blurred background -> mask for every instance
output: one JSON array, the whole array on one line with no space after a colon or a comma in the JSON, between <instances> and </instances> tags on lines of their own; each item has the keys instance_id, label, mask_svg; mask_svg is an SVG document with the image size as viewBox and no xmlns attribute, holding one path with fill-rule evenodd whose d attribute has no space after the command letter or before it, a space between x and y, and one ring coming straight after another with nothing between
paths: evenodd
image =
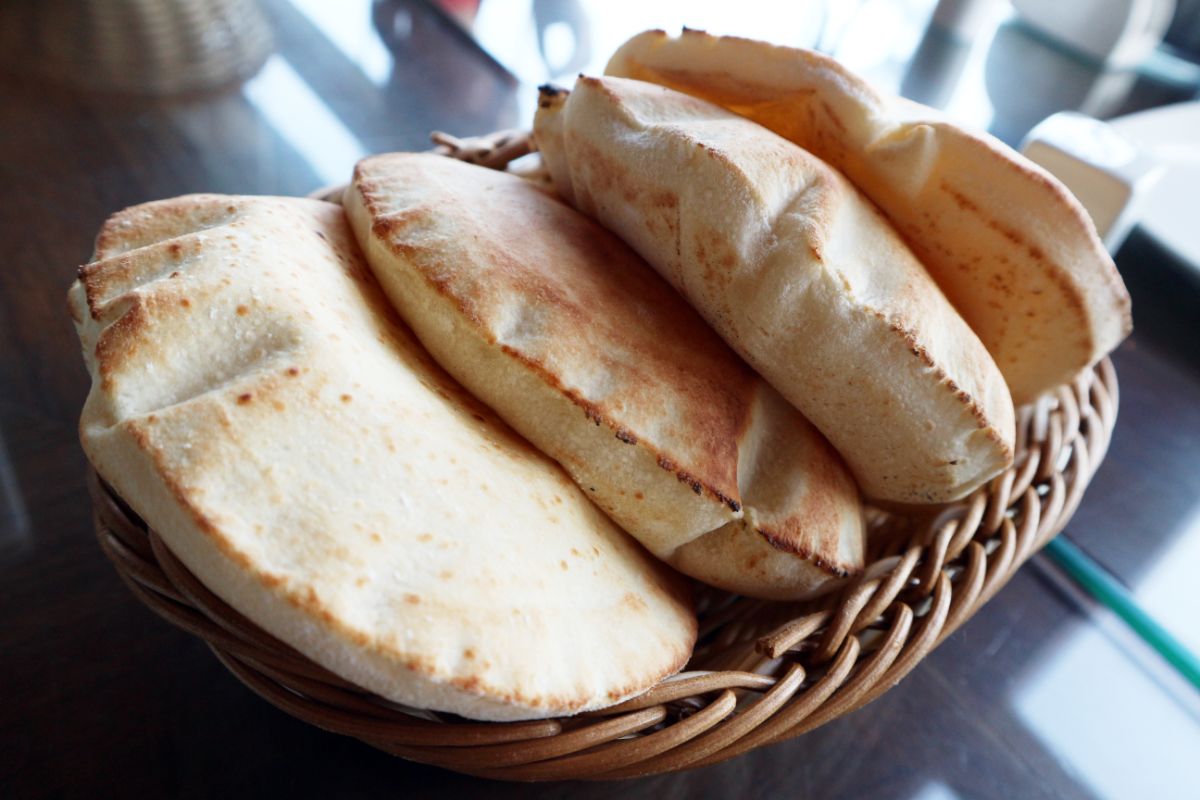
<instances>
[{"instance_id":1,"label":"blurred background","mask_svg":"<svg viewBox=\"0 0 1200 800\"><path fill-rule=\"evenodd\" d=\"M834 56L887 92L903 94L1026 151L1066 180L1096 217L1134 299L1135 335L1116 352L1123 408L1110 453L1063 538L1117 588L1116 606L1040 555L967 627L946 642L904 685L859 714L782 747L703 772L705 784L659 783L654 786L746 793L746 786L796 793L811 785L843 788L845 796L933 797L988 796L1197 797L1189 760L1200 753L1200 580L1200 249L1200 0L663 0L6 0L0 6L0 230L9 263L0 273L0 614L0 681L14 702L0 701L0 730L18 731L0 751L0 786L14 775L69 794L117 778L130 794L210 796L291 780L297 790L341 792L345 765L383 789L403 770L460 790L467 779L409 766L306 728L249 698L198 643L152 622L118 582L91 539L75 423L87 384L61 297L105 216L127 205L193 191L297 195L345 182L355 162L368 153L428 148L431 130L465 136L530 125L540 82L572 83L577 72L601 72L612 49L641 29L691 27L816 49ZM884 729L897 732L888 758L870 760L857 748ZM225 771L225 752L257 758ZM1130 624L1129 605L1157 627Z\"/></svg>"},{"instance_id":2,"label":"blurred background","mask_svg":"<svg viewBox=\"0 0 1200 800\"><path fill-rule=\"evenodd\" d=\"M335 58L373 86L410 89L406 67L414 50L435 49L445 37L468 37L493 61L497 72L513 81L512 105L492 110L510 124L529 119L535 95L527 89L544 82L571 82L578 72L601 72L609 54L633 33L656 27L676 32L679 25L814 49L831 54L882 88L945 110L954 117L1016 145L1032 126L1056 111L1077 110L1094 117L1108 118L1193 97L1200 86L1200 0L852 0L806 0L784 3L750 0L724 2L605 0L178 0L10 0L0 8L0 65L6 72L53 84L131 95L181 96L220 89L235 90L239 83L278 80L281 61L297 71L296 59ZM280 23L301 22L305 40L323 39L321 52L296 53L298 32L277 36ZM425 75L426 81L448 83L451 76Z\"/></svg>"},{"instance_id":3,"label":"blurred background","mask_svg":"<svg viewBox=\"0 0 1200 800\"><path fill-rule=\"evenodd\" d=\"M1062 155L1068 150L1080 182L1071 186L1098 218L1110 248L1116 251L1135 222L1182 263L1200 261L1200 227L1192 224L1180 194L1197 180L1198 105L1179 105L1196 97L1200 82L1200 0L806 0L786 3L746 0L735 2L548 0L11 0L0 7L0 70L31 85L72 88L112 98L193 101L200 95L226 94L232 101L226 112L264 115L301 152L319 182L336 183L364 152L419 146L429 130L454 122L457 136L529 124L540 82L570 83L578 72L601 72L610 53L629 36L644 29L690 27L810 48L833 55L878 86L942 110L954 119L1021 148L1038 124L1063 111L1079 112L1035 133L1031 156L1065 178ZM366 123L387 99L405 98L408 123L381 142ZM467 42L481 58L468 61L450 54ZM1089 126L1079 117L1121 121L1115 128ZM1170 114L1132 115L1171 104ZM288 126L283 118L304 119L302 126ZM214 134L238 129L232 120Z\"/></svg>"}]
</instances>

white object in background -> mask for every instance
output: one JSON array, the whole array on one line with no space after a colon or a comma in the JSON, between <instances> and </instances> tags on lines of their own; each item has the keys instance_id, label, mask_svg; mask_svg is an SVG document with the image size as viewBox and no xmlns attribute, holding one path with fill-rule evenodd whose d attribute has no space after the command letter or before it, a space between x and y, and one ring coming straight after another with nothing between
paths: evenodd
<instances>
[{"instance_id":1,"label":"white object in background","mask_svg":"<svg viewBox=\"0 0 1200 800\"><path fill-rule=\"evenodd\" d=\"M1158 161L1141 153L1137 148L1105 123L1077 112L1060 112L1046 119L1030 132L1021 146L1023 154L1052 173L1078 198L1095 223L1099 234L1110 252L1116 251L1140 216L1141 206L1150 189L1163 173L1163 167Z\"/></svg>"},{"instance_id":2,"label":"white object in background","mask_svg":"<svg viewBox=\"0 0 1200 800\"><path fill-rule=\"evenodd\" d=\"M996 10L1002 0L939 0L932 16L932 23L962 41L970 42L995 26Z\"/></svg>"},{"instance_id":3,"label":"white object in background","mask_svg":"<svg viewBox=\"0 0 1200 800\"><path fill-rule=\"evenodd\" d=\"M1139 222L1143 230L1160 245L1174 254L1179 261L1192 267L1200 276L1200 101L1190 101L1131 114L1108 122L1110 127L1132 144L1144 155L1164 165L1163 178L1150 188L1141 209Z\"/></svg>"},{"instance_id":4,"label":"white object in background","mask_svg":"<svg viewBox=\"0 0 1200 800\"><path fill-rule=\"evenodd\" d=\"M1176 4L1175 0L1020 0L1012 0L1012 5L1025 23L1074 49L1111 66L1132 66L1143 60L1160 42L1172 19Z\"/></svg>"}]
</instances>

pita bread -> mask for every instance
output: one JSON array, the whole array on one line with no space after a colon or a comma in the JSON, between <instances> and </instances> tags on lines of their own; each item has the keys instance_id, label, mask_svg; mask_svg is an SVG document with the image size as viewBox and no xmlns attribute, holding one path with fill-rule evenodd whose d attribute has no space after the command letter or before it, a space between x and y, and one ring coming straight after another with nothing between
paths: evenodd
<instances>
[{"instance_id":1,"label":"pita bread","mask_svg":"<svg viewBox=\"0 0 1200 800\"><path fill-rule=\"evenodd\" d=\"M491 721L546 717L600 707L641 692L686 663L697 627L682 584L591 504L556 465L525 442L441 371L394 316L363 263L339 206L307 199L190 196L134 207L112 217L100 232L95 261L83 267L69 297L94 382L80 421L83 446L97 469L208 587L258 625L332 671L392 701Z\"/></svg>"},{"instance_id":2,"label":"pita bread","mask_svg":"<svg viewBox=\"0 0 1200 800\"><path fill-rule=\"evenodd\" d=\"M724 339L821 430L844 457L865 493L878 499L907 503L945 502L964 495L1011 464L1015 416L1005 383L984 348L886 221L839 173L808 153L758 125L704 101L653 84L622 79L582 77L568 99L546 92L535 122L536 141L561 192L636 249L694 305Z\"/></svg>"},{"instance_id":3,"label":"pita bread","mask_svg":"<svg viewBox=\"0 0 1200 800\"><path fill-rule=\"evenodd\" d=\"M344 202L351 225L378 280L402 316L440 364L537 446L560 462L593 500L654 553L692 576L735 592L773 598L799 598L829 587L831 579L859 572L863 563L863 521L858 491L840 459L819 433L743 363L655 272L613 235L535 186L515 176L429 154L391 154L360 161Z\"/></svg>"},{"instance_id":4,"label":"pita bread","mask_svg":"<svg viewBox=\"0 0 1200 800\"><path fill-rule=\"evenodd\" d=\"M615 53L606 68L607 74L653 82L709 100L767 127L839 169L885 213L986 346L1008 382L1014 402L1024 403L1066 382L1114 348L1131 330L1130 298L1083 207L1058 180L990 135L964 130L928 107L880 94L833 59L819 53L687 30L677 38L655 30L633 37Z\"/></svg>"}]
</instances>

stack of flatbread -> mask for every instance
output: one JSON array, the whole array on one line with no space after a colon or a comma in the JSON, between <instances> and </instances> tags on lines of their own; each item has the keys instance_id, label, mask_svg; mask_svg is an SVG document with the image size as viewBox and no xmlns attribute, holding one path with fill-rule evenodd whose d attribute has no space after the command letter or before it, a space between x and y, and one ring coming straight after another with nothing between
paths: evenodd
<instances>
[{"instance_id":1,"label":"stack of flatbread","mask_svg":"<svg viewBox=\"0 0 1200 800\"><path fill-rule=\"evenodd\" d=\"M607 78L581 78L572 91L543 89L534 135L555 189L439 156L392 153L359 163L340 205L305 200L197 195L133 207L109 219L68 298L93 380L80 435L94 467L208 587L255 623L336 673L394 702L491 721L556 716L597 708L640 693L686 664L698 629L684 575L733 592L794 601L834 590L865 567L863 500L938 504L966 496L1012 463L1015 399L1030 400L1093 363L1128 331L1128 296L1078 204L1052 179L998 143L881 97L827 58L740 40L653 32L637 36L614 55Z\"/></svg>"},{"instance_id":2,"label":"stack of flatbread","mask_svg":"<svg viewBox=\"0 0 1200 800\"><path fill-rule=\"evenodd\" d=\"M992 354L1018 405L1067 382L1111 351L1131 330L1130 298L1087 213L1061 182L990 135L960 128L934 109L880 93L835 60L819 53L685 29L680 37L653 30L634 36L611 57L606 74L655 83L714 103L767 128L839 170L882 211Z\"/></svg>"}]
</instances>

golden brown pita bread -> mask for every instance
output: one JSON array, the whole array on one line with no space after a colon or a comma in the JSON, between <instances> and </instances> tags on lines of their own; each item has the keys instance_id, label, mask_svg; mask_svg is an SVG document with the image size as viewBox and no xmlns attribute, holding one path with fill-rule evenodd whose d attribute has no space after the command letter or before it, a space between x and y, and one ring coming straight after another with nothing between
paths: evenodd
<instances>
[{"instance_id":1,"label":"golden brown pita bread","mask_svg":"<svg viewBox=\"0 0 1200 800\"><path fill-rule=\"evenodd\" d=\"M591 498L654 553L693 576L732 591L764 597L798 599L828 586L830 579L858 572L863 564L863 524L858 491L840 459L818 432L744 364L656 273L612 234L535 186L515 176L432 155L392 154L360 161L343 204L373 272L404 319L443 366L537 446L560 462Z\"/></svg>"},{"instance_id":2,"label":"golden brown pita bread","mask_svg":"<svg viewBox=\"0 0 1200 800\"><path fill-rule=\"evenodd\" d=\"M886 214L986 346L1008 382L1014 400L1021 404L1069 380L1115 347L1131 331L1130 297L1083 207L1056 178L989 135L964 130L930 108L880 94L833 59L815 52L686 30L678 38L654 30L634 36L615 53L606 69L607 74L653 82L709 100L767 127L839 169Z\"/></svg>"},{"instance_id":3,"label":"golden brown pita bread","mask_svg":"<svg viewBox=\"0 0 1200 800\"><path fill-rule=\"evenodd\" d=\"M685 664L697 629L684 586L590 503L557 465L529 445L439 369L395 317L363 263L339 206L315 200L189 196L135 207L111 217L100 233L96 255L69 294L93 382L80 424L83 445L96 468L207 586L258 625L334 672L395 702L492 721L544 717L597 708L642 691Z\"/></svg>"},{"instance_id":4,"label":"golden brown pita bread","mask_svg":"<svg viewBox=\"0 0 1200 800\"><path fill-rule=\"evenodd\" d=\"M1007 388L992 359L888 223L838 172L770 131L707 102L653 84L616 78L581 78L568 98L545 91L535 123L536 140L560 192L636 249L694 305L723 338L822 431L844 457L868 496L908 503L946 502L963 496L1011 464L1015 417Z\"/></svg>"}]
</instances>

